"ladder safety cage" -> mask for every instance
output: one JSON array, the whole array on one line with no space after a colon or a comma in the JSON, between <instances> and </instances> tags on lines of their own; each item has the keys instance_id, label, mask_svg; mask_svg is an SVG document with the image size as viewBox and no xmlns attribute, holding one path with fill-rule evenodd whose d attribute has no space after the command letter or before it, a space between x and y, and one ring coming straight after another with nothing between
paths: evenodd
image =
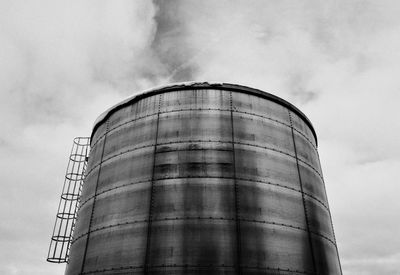
<instances>
[{"instance_id":1,"label":"ladder safety cage","mask_svg":"<svg viewBox=\"0 0 400 275\"><path fill-rule=\"evenodd\" d=\"M81 194L90 147L90 137L76 137L73 141L71 152L68 163L62 192L58 208L55 222L48 252L47 261L54 263L67 263L68 261L69 251L72 239Z\"/></svg>"}]
</instances>

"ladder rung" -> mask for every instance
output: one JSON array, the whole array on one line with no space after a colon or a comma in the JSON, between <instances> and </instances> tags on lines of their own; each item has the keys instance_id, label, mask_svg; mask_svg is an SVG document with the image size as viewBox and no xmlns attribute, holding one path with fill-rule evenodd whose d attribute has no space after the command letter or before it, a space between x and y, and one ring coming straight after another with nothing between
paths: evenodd
<instances>
[{"instance_id":1,"label":"ladder rung","mask_svg":"<svg viewBox=\"0 0 400 275\"><path fill-rule=\"evenodd\" d=\"M82 187L84 180L90 146L90 137L78 137L73 140L73 144L68 163L63 189L60 200L56 216L56 219L50 243L48 254L47 261L54 263L64 263L68 262L68 258L75 225Z\"/></svg>"}]
</instances>

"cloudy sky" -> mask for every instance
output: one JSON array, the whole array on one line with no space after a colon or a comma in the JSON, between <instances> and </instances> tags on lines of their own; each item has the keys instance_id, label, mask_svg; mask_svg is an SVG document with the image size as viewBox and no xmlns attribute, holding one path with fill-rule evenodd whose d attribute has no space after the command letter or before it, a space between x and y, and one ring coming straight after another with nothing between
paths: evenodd
<instances>
[{"instance_id":1,"label":"cloudy sky","mask_svg":"<svg viewBox=\"0 0 400 275\"><path fill-rule=\"evenodd\" d=\"M133 0L127 1L83 0L0 0L0 211L0 274L62 275L66 266L46 263L47 251L72 139L76 136L89 136L95 118L107 108L128 96L156 85L187 80L232 82L258 88L275 94L298 106L312 120L319 138L319 148L343 270L346 275L400 274L400 202L399 198L400 146L400 2L379 0L308 1L196 0L168 1Z\"/></svg>"}]
</instances>

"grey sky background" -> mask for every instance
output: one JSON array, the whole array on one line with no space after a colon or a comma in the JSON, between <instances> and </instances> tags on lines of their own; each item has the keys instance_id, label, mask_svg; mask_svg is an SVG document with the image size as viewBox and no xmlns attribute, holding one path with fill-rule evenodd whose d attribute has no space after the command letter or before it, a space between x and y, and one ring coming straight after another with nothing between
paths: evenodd
<instances>
[{"instance_id":1,"label":"grey sky background","mask_svg":"<svg viewBox=\"0 0 400 275\"><path fill-rule=\"evenodd\" d=\"M313 121L319 140L319 149L343 271L347 275L400 274L400 202L399 198L400 142L399 104L400 99L400 2L380 0L304 1L240 1L190 0L174 1L36 0L0 0L0 183L0 274L63 274L66 265L49 264L45 261L72 140L76 136L90 136L92 123L104 110L128 96L156 85L189 80L229 82L251 86L276 94L299 107Z\"/></svg>"}]
</instances>

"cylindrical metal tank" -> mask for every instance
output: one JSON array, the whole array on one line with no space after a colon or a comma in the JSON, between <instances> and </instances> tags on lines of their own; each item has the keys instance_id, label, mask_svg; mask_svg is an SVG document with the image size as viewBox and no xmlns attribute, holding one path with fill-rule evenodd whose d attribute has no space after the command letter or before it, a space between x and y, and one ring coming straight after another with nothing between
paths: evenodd
<instances>
[{"instance_id":1,"label":"cylindrical metal tank","mask_svg":"<svg viewBox=\"0 0 400 275\"><path fill-rule=\"evenodd\" d=\"M244 86L222 83L191 83L171 85L149 91L128 99L108 110L96 121L91 138L91 151L66 274L302 274L336 275L342 274L317 149L317 138L311 123L302 112L289 103L271 94Z\"/></svg>"}]
</instances>

